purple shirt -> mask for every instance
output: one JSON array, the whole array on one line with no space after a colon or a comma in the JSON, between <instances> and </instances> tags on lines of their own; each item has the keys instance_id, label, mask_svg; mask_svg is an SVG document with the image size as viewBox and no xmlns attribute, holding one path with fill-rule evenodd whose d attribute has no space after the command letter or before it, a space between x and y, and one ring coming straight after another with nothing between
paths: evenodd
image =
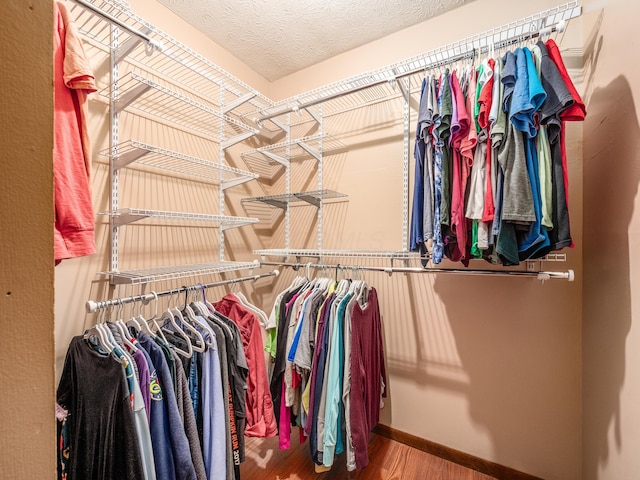
<instances>
[{"instance_id":1,"label":"purple shirt","mask_svg":"<svg viewBox=\"0 0 640 480\"><path fill-rule=\"evenodd\" d=\"M150 410L151 406L150 385L150 372L148 363L146 357L141 348L140 348L132 355L137 366L139 374L139 383L144 403L148 423L150 423Z\"/></svg>"}]
</instances>

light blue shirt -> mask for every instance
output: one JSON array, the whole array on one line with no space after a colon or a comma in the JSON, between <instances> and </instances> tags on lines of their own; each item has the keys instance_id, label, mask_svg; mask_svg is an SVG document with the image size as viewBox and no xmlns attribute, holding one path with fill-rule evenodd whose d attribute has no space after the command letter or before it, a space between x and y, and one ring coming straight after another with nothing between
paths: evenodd
<instances>
[{"instance_id":1,"label":"light blue shirt","mask_svg":"<svg viewBox=\"0 0 640 480\"><path fill-rule=\"evenodd\" d=\"M218 354L217 343L215 335L211 338L210 333L203 329L199 329L207 343L212 342L209 347L202 355L202 366L200 388L202 396L203 458L208 480L217 480L226 478L226 426L220 362Z\"/></svg>"}]
</instances>

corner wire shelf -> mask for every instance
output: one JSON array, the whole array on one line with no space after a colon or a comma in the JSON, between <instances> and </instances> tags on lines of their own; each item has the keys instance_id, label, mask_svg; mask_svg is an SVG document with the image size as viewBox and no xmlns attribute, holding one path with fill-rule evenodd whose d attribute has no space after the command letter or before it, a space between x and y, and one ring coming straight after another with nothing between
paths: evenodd
<instances>
[{"instance_id":1,"label":"corner wire shelf","mask_svg":"<svg viewBox=\"0 0 640 480\"><path fill-rule=\"evenodd\" d=\"M296 161L313 158L320 162L325 157L345 148L344 144L335 138L327 134L318 134L285 141L251 150L241 152L241 156L250 170L260 173L261 178L272 179L282 167L286 168L289 167L292 161ZM317 147L320 141L322 141L322 152L319 151Z\"/></svg>"},{"instance_id":2,"label":"corner wire shelf","mask_svg":"<svg viewBox=\"0 0 640 480\"><path fill-rule=\"evenodd\" d=\"M224 190L258 178L260 177L256 174L219 163L213 162L135 140L128 140L117 146L117 155L112 156L109 149L101 150L100 155L111 157L115 171L134 163L208 180L219 185ZM228 178L220 179L220 171L229 174Z\"/></svg>"},{"instance_id":3,"label":"corner wire shelf","mask_svg":"<svg viewBox=\"0 0 640 480\"><path fill-rule=\"evenodd\" d=\"M375 259L408 260L415 258L419 258L419 253L406 251L388 251L366 250L338 250L296 249L265 249L263 250L254 250L254 255L262 257L276 257L285 258L289 257L304 258L314 258L318 259L327 258L352 258Z\"/></svg>"},{"instance_id":4,"label":"corner wire shelf","mask_svg":"<svg viewBox=\"0 0 640 480\"><path fill-rule=\"evenodd\" d=\"M325 156L330 155L331 152L345 148L343 143L328 134L319 134L290 140L247 151L241 152L241 157L246 160L251 159L259 161L265 161L269 163L277 163L284 166L288 166L290 161L305 158L314 158L319 161ZM322 139L322 152L318 151L314 143ZM287 157L287 147L291 148Z\"/></svg>"},{"instance_id":5,"label":"corner wire shelf","mask_svg":"<svg viewBox=\"0 0 640 480\"><path fill-rule=\"evenodd\" d=\"M132 223L151 218L179 221L195 221L216 224L223 230L227 230L231 228L236 228L256 223L260 220L256 218L193 213L168 211L131 208L125 208L112 212L99 212L99 214L112 217L114 227L120 227Z\"/></svg>"},{"instance_id":6,"label":"corner wire shelf","mask_svg":"<svg viewBox=\"0 0 640 480\"><path fill-rule=\"evenodd\" d=\"M225 138L230 138L222 142L224 148L256 134L257 130L240 121L220 113L219 108L216 104L202 98L174 84L168 86L158 80L132 71L117 82L117 89L120 93L115 100L116 114L128 108L135 109L169 123L203 134L220 143L219 134L221 127L225 127ZM106 88L101 94L108 97L110 88Z\"/></svg>"},{"instance_id":7,"label":"corner wire shelf","mask_svg":"<svg viewBox=\"0 0 640 480\"><path fill-rule=\"evenodd\" d=\"M264 249L262 250L254 250L253 254L257 256L286 257L316 258L321 257L344 258L364 258L387 259L409 260L415 258L420 258L420 252L385 250L340 250L294 249ZM529 262L566 262L566 253L550 253L543 258L532 260L526 260Z\"/></svg>"},{"instance_id":8,"label":"corner wire shelf","mask_svg":"<svg viewBox=\"0 0 640 480\"><path fill-rule=\"evenodd\" d=\"M256 261L248 262L243 262L221 261L223 262L204 263L179 266L158 267L143 269L124 270L118 271L99 272L99 274L108 275L113 285L130 284L140 284L149 283L216 274L225 273L241 270L259 268L260 264Z\"/></svg>"},{"instance_id":9,"label":"corner wire shelf","mask_svg":"<svg viewBox=\"0 0 640 480\"><path fill-rule=\"evenodd\" d=\"M242 199L242 203L253 202L262 203L286 210L290 204L295 203L305 202L317 207L326 200L332 199L347 198L346 194L341 193L330 190L323 190L321 191L315 191L303 192L246 198Z\"/></svg>"},{"instance_id":10,"label":"corner wire shelf","mask_svg":"<svg viewBox=\"0 0 640 480\"><path fill-rule=\"evenodd\" d=\"M551 253L544 257L538 259L525 261L526 271L521 271L514 269L501 269L479 270L468 268L443 267L429 263L418 268L409 268L410 261L416 262L425 259L430 262L431 252L423 256L417 252L386 250L335 250L293 249L267 249L265 250L254 250L253 254L260 257L260 265L291 266L295 269L306 266L325 268L363 269L384 271L390 274L394 271L409 273L421 271L439 273L456 273L472 275L488 274L493 275L539 275L537 279L544 280L550 278L563 278L573 282L575 277L572 269L565 272L545 272L542 265L547 262L564 262L567 258L566 253ZM323 264L324 260L329 258L358 260L375 259L388 261L388 266L373 266L365 264L356 264L344 265L338 262L329 265ZM295 264L287 262L292 256L297 260ZM398 261L404 266L399 268L393 264ZM266 261L268 257L277 258L277 261ZM316 262L306 262L302 259L314 259Z\"/></svg>"},{"instance_id":11,"label":"corner wire shelf","mask_svg":"<svg viewBox=\"0 0 640 480\"><path fill-rule=\"evenodd\" d=\"M465 58L474 53L487 51L491 45L508 45L515 41L524 40L538 36L542 30L550 31L558 25L581 15L582 10L578 0L574 0L503 25L378 69L353 76L279 101L269 108L252 112L245 116L259 123L276 118L293 111L298 116L297 123L306 123L314 119L307 109L321 103L323 107L323 116L327 117L371 103L397 97L406 96L405 87L397 80L404 77L410 77L409 90L418 89L426 70L449 63L458 58Z\"/></svg>"},{"instance_id":12,"label":"corner wire shelf","mask_svg":"<svg viewBox=\"0 0 640 480\"><path fill-rule=\"evenodd\" d=\"M153 40L153 46L122 28L121 31L124 35L116 52L117 63L125 58L132 64L142 65L151 70L159 72L169 78L178 78L193 91L198 92L210 99L219 99L221 90L225 91L225 110L232 111L241 118L250 112L272 107L274 102L247 84L131 11L128 5L119 0L76 0L77 4L71 4L71 10L81 34L86 38L100 45L108 51L111 45L111 33L112 21L99 15L104 13L125 24L132 29L142 33Z\"/></svg>"}]
</instances>

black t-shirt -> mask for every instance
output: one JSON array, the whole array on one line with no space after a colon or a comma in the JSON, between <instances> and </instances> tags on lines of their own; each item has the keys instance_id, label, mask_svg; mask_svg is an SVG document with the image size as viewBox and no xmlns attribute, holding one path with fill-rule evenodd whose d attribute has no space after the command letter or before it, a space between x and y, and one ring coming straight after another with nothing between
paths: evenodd
<instances>
[{"instance_id":1,"label":"black t-shirt","mask_svg":"<svg viewBox=\"0 0 640 480\"><path fill-rule=\"evenodd\" d=\"M279 429L280 411L280 407L282 391L282 380L286 365L286 346L289 323L290 318L287 314L286 305L294 296L297 293L302 289L302 285L283 295L279 308L279 320L277 328L276 354L274 364L273 374L270 383L270 390L274 407L274 413L276 418L276 422Z\"/></svg>"},{"instance_id":2,"label":"black t-shirt","mask_svg":"<svg viewBox=\"0 0 640 480\"><path fill-rule=\"evenodd\" d=\"M57 403L68 412L67 423L69 458L66 463L67 480L110 480L114 479L131 480L144 480L142 463L129 396L129 391L122 365L111 356L102 355L93 349L80 335L72 339L68 349L62 374L57 391Z\"/></svg>"}]
</instances>

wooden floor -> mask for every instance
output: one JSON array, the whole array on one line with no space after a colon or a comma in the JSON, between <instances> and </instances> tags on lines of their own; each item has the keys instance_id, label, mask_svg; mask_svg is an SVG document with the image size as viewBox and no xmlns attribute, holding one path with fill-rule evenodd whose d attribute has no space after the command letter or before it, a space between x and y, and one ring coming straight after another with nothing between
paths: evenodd
<instances>
[{"instance_id":1,"label":"wooden floor","mask_svg":"<svg viewBox=\"0 0 640 480\"><path fill-rule=\"evenodd\" d=\"M370 464L362 471L346 472L344 453L338 456L331 471L319 474L314 472L314 464L311 459L308 442L300 445L297 439L295 428L292 434L291 449L282 451L278 447L278 438L264 439L246 438L246 458L241 467L241 480L343 480L347 479L370 480L494 480L497 479L474 471L416 449L375 434L369 446Z\"/></svg>"}]
</instances>

